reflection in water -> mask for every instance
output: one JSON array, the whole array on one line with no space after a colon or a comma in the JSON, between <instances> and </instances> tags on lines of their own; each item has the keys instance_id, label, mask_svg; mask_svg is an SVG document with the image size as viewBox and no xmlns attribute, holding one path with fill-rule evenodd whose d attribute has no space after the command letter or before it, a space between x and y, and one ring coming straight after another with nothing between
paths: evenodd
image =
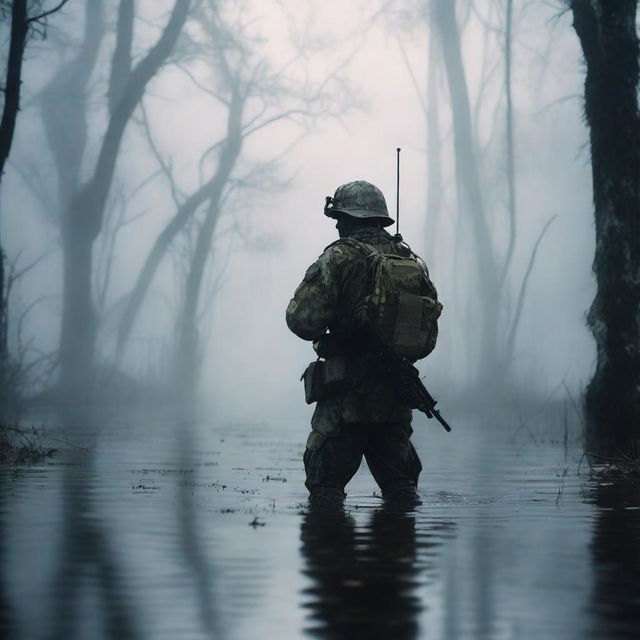
<instances>
[{"instance_id":1,"label":"reflection in water","mask_svg":"<svg viewBox=\"0 0 640 640\"><path fill-rule=\"evenodd\" d=\"M53 590L54 610L49 637L56 640L79 638L85 637L79 627L79 621L86 618L87 594L95 595L97 601L102 604L102 621L106 637L125 640L138 637L135 620L119 568L117 554L113 551L106 526L98 517L91 499L96 489L94 485L96 475L90 471L94 459L91 454L83 463L83 470L73 464L66 468L63 481L64 503L62 542L59 567ZM100 616L96 615L91 624L100 624ZM93 637L98 637L93 629Z\"/></svg>"},{"instance_id":2,"label":"reflection in water","mask_svg":"<svg viewBox=\"0 0 640 640\"><path fill-rule=\"evenodd\" d=\"M595 574L590 607L593 620L589 628L593 638L637 638L640 625L640 482L627 479L616 479L615 483L604 483L595 487L590 497L599 510L595 520L590 551Z\"/></svg>"},{"instance_id":3,"label":"reflection in water","mask_svg":"<svg viewBox=\"0 0 640 640\"><path fill-rule=\"evenodd\" d=\"M435 638L469 640L480 638L636 638L640 615L640 485L623 480L586 490L583 477L562 476L562 496L552 462L558 458L551 446L545 459L537 449L516 458L510 449L478 448L472 432L466 445L484 462L452 474L450 456L440 456L432 465L427 504L412 511L391 511L364 497L364 507L350 512L312 509L298 516L304 473L294 450L300 443L285 429L265 437L261 428L249 431L232 426L198 430L190 420L169 418L152 432L149 421L139 423L145 433L113 430L100 434L92 453L28 469L7 470L0 475L0 638L117 638L266 638L333 637ZM264 482L265 474L285 474L289 482ZM364 483L356 495L365 495Z\"/></svg>"},{"instance_id":4,"label":"reflection in water","mask_svg":"<svg viewBox=\"0 0 640 640\"><path fill-rule=\"evenodd\" d=\"M367 527L358 527L353 517L346 514L343 509L312 506L303 519L301 527L302 553L307 565L306 575L314 582L306 592L313 622L309 632L324 637L384 637L410 640L419 637L418 615L425 606L416 591L434 572L434 550L441 545L440 536L432 536L434 529L451 530L452 523L440 523L430 531L421 531L419 543L416 538L415 513L387 507L374 511Z\"/></svg>"},{"instance_id":5,"label":"reflection in water","mask_svg":"<svg viewBox=\"0 0 640 640\"><path fill-rule=\"evenodd\" d=\"M7 580L6 562L7 556L7 541L8 521L9 515L6 503L9 492L9 486L8 475L4 473L0 473L0 637L5 638L9 637L9 632L13 627L13 614L9 596Z\"/></svg>"},{"instance_id":6,"label":"reflection in water","mask_svg":"<svg viewBox=\"0 0 640 640\"><path fill-rule=\"evenodd\" d=\"M198 520L192 495L192 490L188 483L184 482L180 486L178 505L178 519L180 530L180 544L186 565L193 574L197 599L202 627L208 638L224 638L214 594L214 574L212 564L202 544ZM193 421L183 421L179 426L178 432L180 443L182 463L186 469L193 464L194 455L193 432Z\"/></svg>"}]
</instances>

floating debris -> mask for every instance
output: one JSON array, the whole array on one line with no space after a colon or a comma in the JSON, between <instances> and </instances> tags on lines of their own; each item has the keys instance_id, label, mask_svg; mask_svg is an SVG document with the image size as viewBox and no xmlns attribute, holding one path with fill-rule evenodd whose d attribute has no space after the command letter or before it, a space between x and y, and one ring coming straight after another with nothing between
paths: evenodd
<instances>
[{"instance_id":1,"label":"floating debris","mask_svg":"<svg viewBox=\"0 0 640 640\"><path fill-rule=\"evenodd\" d=\"M146 485L141 483L137 485L132 485L132 489L135 491L144 491L159 490L161 486L150 485Z\"/></svg>"},{"instance_id":2,"label":"floating debris","mask_svg":"<svg viewBox=\"0 0 640 640\"><path fill-rule=\"evenodd\" d=\"M270 481L287 482L287 478L280 476L273 476L267 475L264 479L263 477L263 482L268 481Z\"/></svg>"},{"instance_id":3,"label":"floating debris","mask_svg":"<svg viewBox=\"0 0 640 640\"><path fill-rule=\"evenodd\" d=\"M266 523L259 520L258 517L255 517L249 524L249 526L251 526L254 528L256 528L260 526L264 526L267 524Z\"/></svg>"}]
</instances>

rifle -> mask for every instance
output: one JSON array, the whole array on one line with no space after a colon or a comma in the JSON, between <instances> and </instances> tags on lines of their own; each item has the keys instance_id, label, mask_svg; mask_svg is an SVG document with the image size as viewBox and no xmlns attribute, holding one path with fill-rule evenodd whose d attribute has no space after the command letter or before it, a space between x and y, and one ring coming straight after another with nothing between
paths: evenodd
<instances>
[{"instance_id":1,"label":"rifle","mask_svg":"<svg viewBox=\"0 0 640 640\"><path fill-rule=\"evenodd\" d=\"M318 338L313 344L315 352L322 358L329 358L347 353L369 352L373 367L383 376L388 379L403 403L413 409L417 409L425 414L429 418L435 418L448 433L451 428L435 407L437 402L426 388L420 377L419 370L406 358L391 352L375 337L370 335L365 337L358 331L343 330L335 330Z\"/></svg>"},{"instance_id":2,"label":"rifle","mask_svg":"<svg viewBox=\"0 0 640 640\"><path fill-rule=\"evenodd\" d=\"M435 407L437 402L431 395L421 380L418 369L406 358L385 350L377 352L376 365L379 371L386 375L396 390L403 403L422 412L429 418L435 418L447 432L451 432L451 428Z\"/></svg>"}]
</instances>

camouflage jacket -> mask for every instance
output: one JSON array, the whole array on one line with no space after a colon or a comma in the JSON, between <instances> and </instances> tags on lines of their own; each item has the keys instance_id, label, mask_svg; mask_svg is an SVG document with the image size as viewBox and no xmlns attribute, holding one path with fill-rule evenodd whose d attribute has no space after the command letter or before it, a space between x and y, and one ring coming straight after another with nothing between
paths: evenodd
<instances>
[{"instance_id":1,"label":"camouflage jacket","mask_svg":"<svg viewBox=\"0 0 640 640\"><path fill-rule=\"evenodd\" d=\"M315 340L328 331L336 331L348 325L354 305L368 294L371 283L367 255L360 249L341 240L328 246L319 258L309 267L288 306L286 313L287 324L291 331L304 340ZM372 371L366 350L348 355L349 384L347 389L318 402L312 420L312 428L326 435L337 435L342 424L360 422L409 422L411 418L411 409L398 403L395 391ZM396 241L386 230L364 229L350 236L371 249L395 255L412 255L408 245Z\"/></svg>"}]
</instances>

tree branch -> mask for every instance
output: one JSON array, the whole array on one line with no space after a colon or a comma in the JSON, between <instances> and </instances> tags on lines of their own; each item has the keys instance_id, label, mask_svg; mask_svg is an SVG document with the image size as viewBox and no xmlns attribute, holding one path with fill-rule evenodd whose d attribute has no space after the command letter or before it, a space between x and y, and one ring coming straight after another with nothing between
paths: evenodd
<instances>
[{"instance_id":1,"label":"tree branch","mask_svg":"<svg viewBox=\"0 0 640 640\"><path fill-rule=\"evenodd\" d=\"M27 20L27 24L38 22L47 17L55 13L61 9L69 0L61 0L58 5L53 8L38 15L32 17Z\"/></svg>"},{"instance_id":2,"label":"tree branch","mask_svg":"<svg viewBox=\"0 0 640 640\"><path fill-rule=\"evenodd\" d=\"M515 314L508 334L507 349L506 353L509 357L513 352L515 337L519 323L525 299L528 282L533 269L537 252L540 244L543 238L550 226L557 217L557 214L551 217L544 226L539 235L533 248L530 258L529 263L522 282L518 298Z\"/></svg>"}]
</instances>

